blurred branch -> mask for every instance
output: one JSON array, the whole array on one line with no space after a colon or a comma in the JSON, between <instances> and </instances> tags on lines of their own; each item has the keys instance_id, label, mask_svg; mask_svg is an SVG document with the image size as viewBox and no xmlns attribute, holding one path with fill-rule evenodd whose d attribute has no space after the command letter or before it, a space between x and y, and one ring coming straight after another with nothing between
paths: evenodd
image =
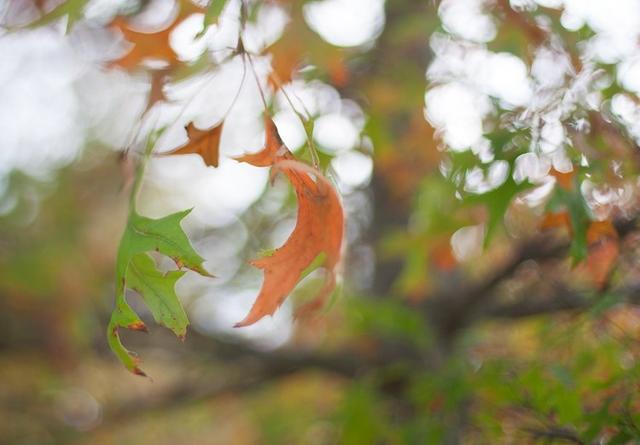
<instances>
[{"instance_id":1,"label":"blurred branch","mask_svg":"<svg viewBox=\"0 0 640 445\"><path fill-rule=\"evenodd\" d=\"M531 428L524 428L523 431L531 435L536 439L543 439L548 442L557 440L579 444L583 444L584 443L578 436L574 431L565 428L557 427L555 428L544 429L546 430Z\"/></svg>"},{"instance_id":2,"label":"blurred branch","mask_svg":"<svg viewBox=\"0 0 640 445\"><path fill-rule=\"evenodd\" d=\"M354 380L361 374L407 359L414 360L418 356L401 349L394 350L381 348L369 356L353 351L346 351L327 353L309 350L290 350L262 351L244 343L229 343L192 332L189 338L190 350L196 352L199 358L206 355L231 368L219 374L222 378L211 382L201 376L194 379L184 379L171 388L158 395L147 398L130 399L120 404L106 407L101 425L91 433L96 433L150 414L175 410L231 393L243 393L298 372L315 370ZM77 437L81 443L86 437Z\"/></svg>"},{"instance_id":3,"label":"blurred branch","mask_svg":"<svg viewBox=\"0 0 640 445\"><path fill-rule=\"evenodd\" d=\"M437 295L425 297L421 309L438 329L442 338L447 342L451 340L463 329L475 320L485 316L508 317L510 313L513 318L572 309L586 309L589 305L589 301L586 297L563 289L550 299L536 302L529 298L523 303L519 303L509 306L497 306L490 309L484 309L498 298L494 290L501 283L511 278L521 265L527 261L543 261L565 255L569 247L569 240L553 238L549 233L536 236L516 247L510 257L483 280L476 283L464 283L452 291ZM640 214L628 219L621 219L615 222L616 229L621 239L635 231ZM640 301L640 289L633 286L619 291L623 295L636 298Z\"/></svg>"},{"instance_id":4,"label":"blurred branch","mask_svg":"<svg viewBox=\"0 0 640 445\"><path fill-rule=\"evenodd\" d=\"M557 257L565 252L569 245L568 240L559 240L546 236L540 235L525 242L514 249L513 253L505 263L499 266L485 279L477 283L465 284L450 292L425 298L422 309L439 329L442 337L446 340L451 340L462 329L468 325L475 314L487 303L493 298L493 291L498 284L512 276L525 261L534 260L541 261L551 258Z\"/></svg>"},{"instance_id":5,"label":"blurred branch","mask_svg":"<svg viewBox=\"0 0 640 445\"><path fill-rule=\"evenodd\" d=\"M541 299L528 296L520 301L515 303L500 304L489 308L483 312L483 317L492 318L521 318L564 311L581 310L586 310L593 307L604 296L601 292L599 295L590 297L583 293L561 287L554 294ZM611 293L618 296L620 301L635 305L640 305L640 282L611 291Z\"/></svg>"}]
</instances>

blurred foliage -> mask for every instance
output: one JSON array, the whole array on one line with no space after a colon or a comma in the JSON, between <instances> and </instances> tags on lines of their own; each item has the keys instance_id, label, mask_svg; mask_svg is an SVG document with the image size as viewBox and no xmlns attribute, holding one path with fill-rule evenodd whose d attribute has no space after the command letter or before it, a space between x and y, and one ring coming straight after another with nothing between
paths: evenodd
<instances>
[{"instance_id":1,"label":"blurred foliage","mask_svg":"<svg viewBox=\"0 0 640 445\"><path fill-rule=\"evenodd\" d=\"M157 250L197 270L202 262L179 225L184 213L170 215L173 224L159 231L179 239L180 255L152 241L120 257L116 272L118 239L124 230L154 221L131 212L125 190L130 173L121 178L123 158L89 140L81 158L46 181L12 173L2 200L15 203L0 218L0 443L13 444L295 444L415 444L640 443L640 316L638 292L640 241L637 230L637 143L628 123L611 111L611 100L622 95L637 103L638 97L616 80L616 64L589 60L583 46L596 33L586 25L573 32L562 27L559 10L534 5L520 10L501 0L482 3L498 30L491 42L473 44L484 50L515 55L530 67L540 47L551 48L574 65L553 98L562 97L586 71L589 92L596 92L600 102L579 101L559 119L567 136L560 145L572 168L560 173L550 161L543 179L517 174L524 155L544 156L535 132L535 111L519 109L491 96L492 110L483 119L483 135L492 155L489 162L475 146L464 150L447 148L442 130L425 121L425 89L437 88L442 82L425 78L425 70L437 55L429 51L428 38L433 32L457 44L463 40L441 23L437 2L386 0L386 26L376 41L358 48L335 48L323 40L304 23L304 1L250 1L242 19L251 24L264 5L276 4L288 11L291 20L281 38L264 51L272 55L272 88L293 80L322 80L362 105L367 117L364 133L375 150L372 183L344 195L350 242L344 260L344 285L330 308L309 320L296 323L289 343L272 352L216 334L190 330L183 344L158 328L148 335L122 333L137 351L144 351L146 368L154 382L126 373L109 352L104 337L116 292L132 318L115 319L119 327L156 318L182 338L187 322L173 285L185 272L161 272L162 260L145 252ZM272 215L261 211L278 192L278 183L241 217L252 237L240 251L243 261L255 254L273 225L265 219L288 219L296 205L288 188ZM39 19L10 28L63 25L66 30L82 22L86 0L61 2L10 0L40 10ZM167 82L176 82L206 73L213 62L207 53L191 64L175 60ZM114 277L123 278L128 261L135 261L147 279L130 285L141 293L148 311L138 298L114 287ZM212 0L204 12L204 24L214 26L220 13L236 3ZM506 167L503 181L480 189L469 186L474 177L486 183L497 161ZM230 238L222 229L212 229L191 239L197 251L211 237ZM590 194L589 189L622 191L619 199L604 204ZM312 270L305 270L298 298L319 285ZM363 195L371 208L371 220L348 207ZM318 163L326 169L335 156L320 149ZM190 316L198 298L188 295L181 300ZM121 13L143 10L147 2L130 2ZM368 262L374 262L372 277L358 279ZM299 158L313 163L315 153L309 147ZM235 278L251 285L246 267ZM310 135L315 122L314 115L304 122ZM364 250L376 252L363 259L356 254Z\"/></svg>"}]
</instances>

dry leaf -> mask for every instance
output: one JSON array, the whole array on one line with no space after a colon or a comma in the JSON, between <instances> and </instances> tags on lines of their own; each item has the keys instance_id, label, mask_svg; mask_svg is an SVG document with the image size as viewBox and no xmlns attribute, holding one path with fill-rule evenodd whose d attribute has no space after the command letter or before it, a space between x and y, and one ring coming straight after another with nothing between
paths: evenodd
<instances>
[{"instance_id":1,"label":"dry leaf","mask_svg":"<svg viewBox=\"0 0 640 445\"><path fill-rule=\"evenodd\" d=\"M567 190L572 190L574 187L574 181L576 174L575 170L568 172L563 173L558 171L554 169L551 169L551 176L555 177L559 185L563 188Z\"/></svg>"},{"instance_id":2,"label":"dry leaf","mask_svg":"<svg viewBox=\"0 0 640 445\"><path fill-rule=\"evenodd\" d=\"M616 262L619 254L619 241L617 232L611 221L597 221L591 223L587 231L587 239L589 246L589 250L586 263L590 279L598 289L602 289L605 285Z\"/></svg>"},{"instance_id":3,"label":"dry leaf","mask_svg":"<svg viewBox=\"0 0 640 445\"><path fill-rule=\"evenodd\" d=\"M164 154L165 155L199 154L206 166L218 167L219 163L219 147L224 121L207 130L201 130L196 128L192 121L185 127L189 140L187 144L182 146L171 152Z\"/></svg>"},{"instance_id":4,"label":"dry leaf","mask_svg":"<svg viewBox=\"0 0 640 445\"><path fill-rule=\"evenodd\" d=\"M153 107L156 103L161 102L166 102L167 99L164 93L164 87L166 79L168 74L168 70L154 70L151 74L151 82L149 94L145 111L146 112Z\"/></svg>"},{"instance_id":5,"label":"dry leaf","mask_svg":"<svg viewBox=\"0 0 640 445\"><path fill-rule=\"evenodd\" d=\"M258 166L267 166L272 165L275 171L284 173L294 187L298 201L297 221L294 230L286 242L271 255L251 262L253 265L264 270L264 281L259 294L249 313L236 327L251 325L265 316L273 314L291 292L302 277L303 272L319 257L324 256L321 265L326 271L325 282L313 301L302 308L302 312L309 312L321 307L336 285L336 270L340 257L344 227L343 209L337 192L328 180L318 171L298 161L294 157L282 143L274 124L269 118L266 123L266 139L265 148L259 153L242 156L238 160Z\"/></svg>"},{"instance_id":6,"label":"dry leaf","mask_svg":"<svg viewBox=\"0 0 640 445\"><path fill-rule=\"evenodd\" d=\"M303 52L303 47L300 41L292 42L288 42L278 41L270 50L272 71L269 75L268 80L273 89L278 89L280 85L284 85L292 81L295 73L299 70Z\"/></svg>"},{"instance_id":7,"label":"dry leaf","mask_svg":"<svg viewBox=\"0 0 640 445\"><path fill-rule=\"evenodd\" d=\"M183 0L179 2L179 11L175 20L167 28L153 32L142 32L131 29L130 25L126 18L119 16L112 21L110 26L117 29L124 35L125 39L133 44L131 50L121 58L111 62L111 66L117 66L126 70L130 71L138 67L143 60L148 59L155 59L164 61L169 67L173 67L179 63L176 53L170 46L169 39L171 32L183 21L194 13L204 13L203 8L195 5L188 0Z\"/></svg>"},{"instance_id":8,"label":"dry leaf","mask_svg":"<svg viewBox=\"0 0 640 445\"><path fill-rule=\"evenodd\" d=\"M572 231L569 214L565 210L560 212L553 212L545 214L540 224L540 229L565 228L571 233Z\"/></svg>"}]
</instances>

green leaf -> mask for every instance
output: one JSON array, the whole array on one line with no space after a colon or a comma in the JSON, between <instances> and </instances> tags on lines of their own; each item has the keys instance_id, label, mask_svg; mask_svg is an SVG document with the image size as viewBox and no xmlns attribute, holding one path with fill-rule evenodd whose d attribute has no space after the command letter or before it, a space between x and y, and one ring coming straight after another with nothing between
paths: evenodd
<instances>
[{"instance_id":1,"label":"green leaf","mask_svg":"<svg viewBox=\"0 0 640 445\"><path fill-rule=\"evenodd\" d=\"M532 187L532 184L526 181L519 183L515 183L510 170L507 179L504 183L494 189L482 194L472 195L467 195L464 199L465 203L474 205L481 204L485 206L489 214L485 239L485 245L489 242L495 231L502 222L506 212L514 197L521 192Z\"/></svg>"},{"instance_id":2,"label":"green leaf","mask_svg":"<svg viewBox=\"0 0 640 445\"><path fill-rule=\"evenodd\" d=\"M623 298L620 294L616 293L608 293L600 297L599 296L597 301L590 310L591 317L597 318L601 317L604 313L613 307L623 302Z\"/></svg>"},{"instance_id":3,"label":"green leaf","mask_svg":"<svg viewBox=\"0 0 640 445\"><path fill-rule=\"evenodd\" d=\"M204 259L193 249L187 236L179 223L192 211L189 209L184 211L178 212L159 219L147 218L136 213L132 213L121 241L117 261L117 268L119 275L125 276L127 265L134 255L150 251L158 251L174 260L179 268L186 267L205 276L211 276L202 266Z\"/></svg>"},{"instance_id":4,"label":"green leaf","mask_svg":"<svg viewBox=\"0 0 640 445\"><path fill-rule=\"evenodd\" d=\"M204 17L203 24L203 29L197 34L196 38L202 37L210 25L215 23L222 12L228 0L210 0Z\"/></svg>"},{"instance_id":5,"label":"green leaf","mask_svg":"<svg viewBox=\"0 0 640 445\"><path fill-rule=\"evenodd\" d=\"M563 207L567 210L570 218L572 237L570 248L570 254L575 265L586 258L588 253L587 242L587 229L591 219L590 215L590 211L581 193L577 184L573 190L568 190L561 187L556 187L554 194L551 199L548 206L550 210L557 210Z\"/></svg>"},{"instance_id":6,"label":"green leaf","mask_svg":"<svg viewBox=\"0 0 640 445\"><path fill-rule=\"evenodd\" d=\"M124 328L146 332L146 326L126 301L125 294L126 287L132 287L140 293L157 321L171 329L180 337L185 336L188 320L174 293L175 282L181 277L184 272L174 271L163 275L155 269L152 259L146 255L139 255L152 251L157 251L173 259L179 268L186 267L195 271L204 276L211 276L203 267L204 260L192 247L180 224L183 219L190 213L191 208L159 219L147 218L132 211L121 241L117 257L116 276L116 305L109 324L107 336L110 347L123 364L132 372L139 375L145 375L138 366L137 356L125 348L119 337L119 329Z\"/></svg>"},{"instance_id":7,"label":"green leaf","mask_svg":"<svg viewBox=\"0 0 640 445\"><path fill-rule=\"evenodd\" d=\"M66 32L69 33L73 25L76 22L82 18L85 6L88 2L88 0L67 0L62 3L49 12L44 15L37 20L29 24L29 28L36 28L50 23L63 17L67 16L67 23Z\"/></svg>"},{"instance_id":8,"label":"green leaf","mask_svg":"<svg viewBox=\"0 0 640 445\"><path fill-rule=\"evenodd\" d=\"M365 384L358 382L346 391L344 399L342 403L341 418L343 422L341 433L340 443L345 445L356 444L374 443L382 437L385 427L384 416L380 415L376 394Z\"/></svg>"},{"instance_id":9,"label":"green leaf","mask_svg":"<svg viewBox=\"0 0 640 445\"><path fill-rule=\"evenodd\" d=\"M158 270L152 258L147 254L135 255L130 263L127 272L127 285L140 294L152 313L156 322L170 329L180 338L184 338L189 322L186 314L175 292L175 283L184 275L186 271L170 271L164 274Z\"/></svg>"}]
</instances>

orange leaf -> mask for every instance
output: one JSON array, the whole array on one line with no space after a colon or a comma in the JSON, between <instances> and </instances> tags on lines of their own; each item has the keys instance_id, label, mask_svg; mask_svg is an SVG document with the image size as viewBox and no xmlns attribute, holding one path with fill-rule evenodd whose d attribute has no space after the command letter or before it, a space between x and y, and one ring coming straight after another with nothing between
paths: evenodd
<instances>
[{"instance_id":1,"label":"orange leaf","mask_svg":"<svg viewBox=\"0 0 640 445\"><path fill-rule=\"evenodd\" d=\"M278 162L286 159L291 160L295 159L291 153L284 145L279 135L277 128L272 120L265 116L265 148L259 152L251 154L247 154L234 158L241 162L245 162L255 166L264 167L273 165Z\"/></svg>"},{"instance_id":2,"label":"orange leaf","mask_svg":"<svg viewBox=\"0 0 640 445\"><path fill-rule=\"evenodd\" d=\"M201 130L196 128L192 121L185 127L189 139L189 143L163 155L197 154L201 156L206 166L218 167L219 163L219 147L223 126L223 122L207 130Z\"/></svg>"},{"instance_id":3,"label":"orange leaf","mask_svg":"<svg viewBox=\"0 0 640 445\"><path fill-rule=\"evenodd\" d=\"M279 88L281 84L286 84L292 81L295 74L300 66L300 61L302 58L303 49L300 42L295 42L287 44L280 41L271 48L270 53L272 57L271 66L272 64L272 71L268 77L269 83L274 89Z\"/></svg>"},{"instance_id":4,"label":"orange leaf","mask_svg":"<svg viewBox=\"0 0 640 445\"><path fill-rule=\"evenodd\" d=\"M604 287L615 264L619 254L619 245L618 234L613 224L609 221L595 221L590 224L587 233L587 239L589 246L589 251L586 263L590 278L594 285L600 289Z\"/></svg>"},{"instance_id":5,"label":"orange leaf","mask_svg":"<svg viewBox=\"0 0 640 445\"><path fill-rule=\"evenodd\" d=\"M200 7L195 5L188 0L183 0L178 3L179 7L178 13L175 19L167 28L152 32L144 32L131 29L129 22L123 16L118 16L111 22L110 26L117 29L124 35L125 39L133 44L131 50L121 58L111 62L111 66L117 66L129 71L137 68L144 59L158 59L167 63L169 67L173 67L179 63L176 53L171 47L169 41L170 34L181 22L194 13L202 13L205 11Z\"/></svg>"},{"instance_id":6,"label":"orange leaf","mask_svg":"<svg viewBox=\"0 0 640 445\"><path fill-rule=\"evenodd\" d=\"M431 252L431 258L432 262L437 269L443 272L450 271L456 268L458 263L453 253L450 242L447 240L439 242L435 245Z\"/></svg>"},{"instance_id":7,"label":"orange leaf","mask_svg":"<svg viewBox=\"0 0 640 445\"><path fill-rule=\"evenodd\" d=\"M570 234L572 229L571 227L570 218L568 212L564 211L559 212L554 212L545 214L544 217L540 223L540 228L542 229L561 228L565 227L569 230Z\"/></svg>"},{"instance_id":8,"label":"orange leaf","mask_svg":"<svg viewBox=\"0 0 640 445\"><path fill-rule=\"evenodd\" d=\"M603 239L608 238L616 240L618 239L618 235L617 231L611 222L612 221L595 221L589 224L587 231L587 240L588 244L592 244L597 242Z\"/></svg>"},{"instance_id":9,"label":"orange leaf","mask_svg":"<svg viewBox=\"0 0 640 445\"><path fill-rule=\"evenodd\" d=\"M555 177L559 186L567 190L572 190L574 187L574 179L576 174L575 170L565 173L560 172L552 168L550 174Z\"/></svg>"},{"instance_id":10,"label":"orange leaf","mask_svg":"<svg viewBox=\"0 0 640 445\"><path fill-rule=\"evenodd\" d=\"M610 238L606 238L600 242L590 247L586 261L587 269L589 273L589 278L598 289L602 289L606 283L615 264L619 254L619 248L618 241Z\"/></svg>"},{"instance_id":11,"label":"orange leaf","mask_svg":"<svg viewBox=\"0 0 640 445\"><path fill-rule=\"evenodd\" d=\"M297 223L288 240L271 255L252 261L253 265L264 270L264 281L259 294L249 313L236 327L249 326L265 316L273 314L291 292L301 278L302 274L321 254L325 254L322 266L326 270L325 282L313 301L303 308L302 312L309 312L322 306L336 285L336 270L340 257L344 227L343 209L337 192L327 179L317 170L298 161L294 157L282 143L274 123L269 119L266 123L266 140L264 149L259 153L242 156L238 160L258 166L272 166L276 171L284 173L294 187L298 201Z\"/></svg>"}]
</instances>

